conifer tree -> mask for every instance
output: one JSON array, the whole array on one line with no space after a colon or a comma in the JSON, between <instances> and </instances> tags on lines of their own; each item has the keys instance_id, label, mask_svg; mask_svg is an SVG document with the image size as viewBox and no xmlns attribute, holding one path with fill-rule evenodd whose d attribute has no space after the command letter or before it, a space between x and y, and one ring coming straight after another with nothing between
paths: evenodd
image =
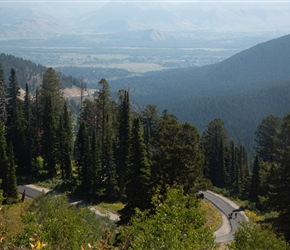
<instances>
[{"instance_id":1,"label":"conifer tree","mask_svg":"<svg viewBox=\"0 0 290 250\"><path fill-rule=\"evenodd\" d=\"M145 109L141 112L142 118L142 122L144 126L145 130L145 139L146 146L148 143L150 138L155 137L156 133L156 126L158 122L159 116L158 118L158 113L157 106L152 104L148 104Z\"/></svg>"},{"instance_id":2,"label":"conifer tree","mask_svg":"<svg viewBox=\"0 0 290 250\"><path fill-rule=\"evenodd\" d=\"M84 144L88 143L84 140L87 138L87 132L84 121L82 121L79 128L76 139L74 147L74 158L77 164L77 173L80 180L81 180L82 172L82 167L84 163L85 160L84 157L86 145Z\"/></svg>"},{"instance_id":3,"label":"conifer tree","mask_svg":"<svg viewBox=\"0 0 290 250\"><path fill-rule=\"evenodd\" d=\"M116 200L119 196L118 178L116 169L116 165L114 161L113 154L112 144L111 143L112 141L109 135L107 135L103 147L103 153L104 151L103 160L103 172L102 177L104 180L105 190L105 194L106 198L112 201Z\"/></svg>"},{"instance_id":4,"label":"conifer tree","mask_svg":"<svg viewBox=\"0 0 290 250\"><path fill-rule=\"evenodd\" d=\"M41 155L41 142L42 138L41 137L43 132L42 125L42 121L41 123L42 118L42 114L40 100L41 99L40 97L41 95L39 86L37 86L35 93L35 97L32 106L32 127L34 132L33 135L33 159L35 159L39 156Z\"/></svg>"},{"instance_id":5,"label":"conifer tree","mask_svg":"<svg viewBox=\"0 0 290 250\"><path fill-rule=\"evenodd\" d=\"M6 100L5 85L5 81L3 69L1 63L0 66L0 120L4 126L6 123L7 116L6 111Z\"/></svg>"},{"instance_id":6,"label":"conifer tree","mask_svg":"<svg viewBox=\"0 0 290 250\"><path fill-rule=\"evenodd\" d=\"M99 127L100 119L100 113L98 113L96 100L94 101L92 101L87 99L83 102L83 106L81 116L81 122L82 120L85 124L89 134L90 134L91 137L94 131L96 134L96 135L101 133L100 126ZM100 138L99 135L98 138Z\"/></svg>"},{"instance_id":7,"label":"conifer tree","mask_svg":"<svg viewBox=\"0 0 290 250\"><path fill-rule=\"evenodd\" d=\"M63 113L63 107L64 99L60 91L60 83L58 77L53 69L49 68L43 75L43 83L40 90L40 96L39 96L41 121L42 135L41 134L42 142L42 153L44 160L44 165L48 172L50 177L54 177L57 173L58 153L57 144L58 146L58 140L57 135L59 124L59 118Z\"/></svg>"},{"instance_id":8,"label":"conifer tree","mask_svg":"<svg viewBox=\"0 0 290 250\"><path fill-rule=\"evenodd\" d=\"M130 134L131 130L130 125L130 109L129 92L125 91L121 93L120 94L119 119L118 143L117 153L118 161L118 172L117 172L119 180L118 185L120 189L121 194L124 195L125 193L125 186L126 174L128 171L128 162L130 142Z\"/></svg>"},{"instance_id":9,"label":"conifer tree","mask_svg":"<svg viewBox=\"0 0 290 250\"><path fill-rule=\"evenodd\" d=\"M180 124L175 117L166 116L166 118L162 117L157 125L156 135L149 147L149 152L152 156L153 165L152 166L152 171L154 182L154 186L162 192L166 192L166 186L172 187L175 186L183 186L186 193L190 192L194 192L198 185L198 178L202 183L203 176L202 169L204 158L201 149L199 134L196 128L188 123Z\"/></svg>"},{"instance_id":10,"label":"conifer tree","mask_svg":"<svg viewBox=\"0 0 290 250\"><path fill-rule=\"evenodd\" d=\"M14 198L12 199L17 199L18 197L18 193L16 177L16 169L14 160L14 156L12 144L10 141L8 148L8 153L7 153L9 161L8 164L8 172L7 187L6 194L7 192L7 197Z\"/></svg>"},{"instance_id":11,"label":"conifer tree","mask_svg":"<svg viewBox=\"0 0 290 250\"><path fill-rule=\"evenodd\" d=\"M72 130L72 126L71 119L69 114L67 102L64 103L63 111L63 115L60 119L59 124L58 137L59 141L58 146L59 160L60 166L62 173L62 179L70 179L72 176L72 168L71 164L72 152L72 147L73 143L72 141L73 137Z\"/></svg>"},{"instance_id":12,"label":"conifer tree","mask_svg":"<svg viewBox=\"0 0 290 250\"><path fill-rule=\"evenodd\" d=\"M112 111L113 103L110 97L110 88L109 84L105 79L101 79L99 83L100 88L99 90L98 97L95 101L96 103L97 111L96 118L97 116L96 123L97 130L96 132L97 136L100 141L101 145L101 158L102 172L104 176L108 174L105 172L109 170L108 165L108 161L113 162L109 159L114 156L111 151L111 148L113 144L113 129L112 131L113 116Z\"/></svg>"},{"instance_id":13,"label":"conifer tree","mask_svg":"<svg viewBox=\"0 0 290 250\"><path fill-rule=\"evenodd\" d=\"M57 148L58 154L58 159L60 167L61 173L61 177L64 181L65 177L65 160L66 150L64 147L65 141L65 137L64 133L65 133L63 124L62 117L60 117L58 130L57 137L59 141L58 144L58 150Z\"/></svg>"},{"instance_id":14,"label":"conifer tree","mask_svg":"<svg viewBox=\"0 0 290 250\"><path fill-rule=\"evenodd\" d=\"M202 140L203 151L205 156L204 171L205 176L210 179L215 186L222 187L225 185L225 177L226 167L224 161L224 146L226 142L227 138L227 132L224 126L224 122L220 119L215 119L207 126L207 130L203 133Z\"/></svg>"},{"instance_id":15,"label":"conifer tree","mask_svg":"<svg viewBox=\"0 0 290 250\"><path fill-rule=\"evenodd\" d=\"M9 85L7 89L7 108L6 106L7 114L7 136L6 134L7 141L11 142L14 150L16 163L18 167L16 171L20 174L25 174L26 167L27 166L23 165L26 164L25 144L26 146L24 130L25 128L25 123L23 115L23 102L19 99L20 95L20 89L19 87L15 69L12 68L11 71L9 81Z\"/></svg>"},{"instance_id":16,"label":"conifer tree","mask_svg":"<svg viewBox=\"0 0 290 250\"><path fill-rule=\"evenodd\" d=\"M249 197L252 202L256 202L257 203L259 202L259 198L258 197L260 193L260 187L261 183L260 174L260 162L258 154L257 156L256 154L255 159L253 165L251 183Z\"/></svg>"},{"instance_id":17,"label":"conifer tree","mask_svg":"<svg viewBox=\"0 0 290 250\"><path fill-rule=\"evenodd\" d=\"M57 173L57 167L56 165L58 161L58 152L57 145L58 141L57 134L57 130L58 126L57 121L58 120L56 115L54 106L55 104L52 99L50 95L46 99L45 107L43 117L43 124L42 147L42 153L44 161L44 166L48 172L50 177L55 177Z\"/></svg>"},{"instance_id":18,"label":"conifer tree","mask_svg":"<svg viewBox=\"0 0 290 250\"><path fill-rule=\"evenodd\" d=\"M24 126L25 144L24 148L25 152L25 157L24 161L25 169L26 174L30 174L33 172L33 168L32 164L33 160L33 154L34 154L33 150L35 150L35 146L34 144L36 140L36 130L33 126L32 121L33 123L32 109L32 105L29 90L28 84L26 82L26 86L24 100L24 120L25 128Z\"/></svg>"},{"instance_id":19,"label":"conifer tree","mask_svg":"<svg viewBox=\"0 0 290 250\"><path fill-rule=\"evenodd\" d=\"M98 98L95 100L97 109L96 120L97 135L100 140L101 144L101 157L102 173L103 183L105 186L106 194L107 198L117 197L117 193L119 194L118 186L117 181L118 182L116 165L114 157L113 146L113 141L116 136L114 132L114 125L115 121L114 112L115 106L113 102L110 97L110 88L109 84L105 79L101 79L99 83L100 90L99 88Z\"/></svg>"},{"instance_id":20,"label":"conifer tree","mask_svg":"<svg viewBox=\"0 0 290 250\"><path fill-rule=\"evenodd\" d=\"M6 140L4 134L4 127L1 121L0 123L0 179L2 180L1 187L2 191L3 189L4 196L7 196L8 182L9 184L8 178L9 180L9 164L7 154L7 150L6 152L7 147Z\"/></svg>"},{"instance_id":21,"label":"conifer tree","mask_svg":"<svg viewBox=\"0 0 290 250\"><path fill-rule=\"evenodd\" d=\"M98 134L100 134L101 140L102 145L106 144L105 143L106 130L109 129L109 123L108 125L109 118L108 120L108 115L110 111L110 106L111 102L110 97L110 87L108 83L105 79L101 79L99 83L100 88L99 91L98 97L96 101L97 101L97 107L99 111L99 115L97 117L101 125L99 129L100 130Z\"/></svg>"},{"instance_id":22,"label":"conifer tree","mask_svg":"<svg viewBox=\"0 0 290 250\"><path fill-rule=\"evenodd\" d=\"M91 146L92 164L92 189L91 191L92 195L101 196L104 194L104 187L102 175L101 158L100 148L100 144L97 140L96 134L94 130L94 132L92 138Z\"/></svg>"},{"instance_id":23,"label":"conifer tree","mask_svg":"<svg viewBox=\"0 0 290 250\"><path fill-rule=\"evenodd\" d=\"M134 208L139 208L141 211L150 208L151 200L151 195L150 170L150 166L148 162L147 154L146 149L142 135L140 122L140 118L135 118L133 122L131 140L130 147L129 168L129 172L127 178L126 190L127 204L121 212L121 219L120 224L125 224L129 222L130 218L134 213Z\"/></svg>"},{"instance_id":24,"label":"conifer tree","mask_svg":"<svg viewBox=\"0 0 290 250\"><path fill-rule=\"evenodd\" d=\"M84 142L84 149L83 162L82 169L81 174L82 172L81 181L81 189L86 192L90 195L92 194L93 182L92 177L94 176L93 173L93 165L92 160L91 149L90 138L86 130L84 134L85 135Z\"/></svg>"},{"instance_id":25,"label":"conifer tree","mask_svg":"<svg viewBox=\"0 0 290 250\"><path fill-rule=\"evenodd\" d=\"M91 195L94 184L92 178L94 177L93 168L94 170L93 161L91 146L91 141L87 131L87 129L83 121L82 122L79 129L75 146L75 157L78 167L78 175L79 179L81 182L80 186L81 190L87 192L88 195Z\"/></svg>"},{"instance_id":26,"label":"conifer tree","mask_svg":"<svg viewBox=\"0 0 290 250\"><path fill-rule=\"evenodd\" d=\"M229 166L230 172L230 189L233 193L236 189L237 175L237 168L238 170L237 161L238 157L237 153L237 149L233 140L230 141L230 147L229 145L230 151L230 168Z\"/></svg>"},{"instance_id":27,"label":"conifer tree","mask_svg":"<svg viewBox=\"0 0 290 250\"><path fill-rule=\"evenodd\" d=\"M234 193L238 195L241 193L241 186L242 182L241 177L242 174L241 169L242 162L241 161L242 158L240 149L236 147L235 146L236 156L237 156L235 166L234 172L235 182L234 181L235 185Z\"/></svg>"},{"instance_id":28,"label":"conifer tree","mask_svg":"<svg viewBox=\"0 0 290 250\"><path fill-rule=\"evenodd\" d=\"M240 167L240 181L241 179L240 197L245 198L247 198L249 195L249 189L251 181L250 170L248 159L248 155L246 150L244 146L242 145L240 145Z\"/></svg>"},{"instance_id":29,"label":"conifer tree","mask_svg":"<svg viewBox=\"0 0 290 250\"><path fill-rule=\"evenodd\" d=\"M275 144L274 139L276 135L281 124L281 119L272 115L270 115L263 119L262 121L255 132L256 139L255 140L257 144L256 149L257 153L259 156L260 160L266 161L269 162L273 162L275 158L274 157L274 150Z\"/></svg>"},{"instance_id":30,"label":"conifer tree","mask_svg":"<svg viewBox=\"0 0 290 250\"><path fill-rule=\"evenodd\" d=\"M232 139L225 148L225 159L224 159L226 171L225 181L225 185L221 186L228 189L232 194L245 198L247 198L249 193L250 178L250 174L249 170L247 153L245 149L242 145L239 147L236 146L234 141Z\"/></svg>"}]
</instances>

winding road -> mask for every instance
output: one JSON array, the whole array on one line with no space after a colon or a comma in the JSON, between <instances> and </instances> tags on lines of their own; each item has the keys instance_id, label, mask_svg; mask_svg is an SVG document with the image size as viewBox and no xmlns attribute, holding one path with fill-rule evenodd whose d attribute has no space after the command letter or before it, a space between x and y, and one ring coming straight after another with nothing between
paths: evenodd
<instances>
[{"instance_id":1,"label":"winding road","mask_svg":"<svg viewBox=\"0 0 290 250\"><path fill-rule=\"evenodd\" d=\"M226 242L234 240L234 234L237 229L239 226L239 222L244 221L248 221L248 219L244 212L242 210L238 205L226 198L210 191L203 191L204 198L213 204L220 212L222 216L222 224L220 228L216 231L215 232L216 239L215 241L219 243L224 242ZM230 220L228 214L230 214L233 213L233 215L231 219ZM237 213L237 217L235 217L235 213Z\"/></svg>"},{"instance_id":2,"label":"winding road","mask_svg":"<svg viewBox=\"0 0 290 250\"><path fill-rule=\"evenodd\" d=\"M222 224L220 228L215 232L216 240L214 240L218 243L226 242L234 240L234 234L239 225L239 222L248 220L247 216L244 213L238 206L238 205L229 200L224 197L210 191L203 191L204 198L213 204L220 212L222 216ZM40 188L33 185L18 185L18 189L19 193L23 193L24 189L27 197L34 198L41 194L42 192L47 193L51 192L51 190L44 188ZM97 216L107 216L113 221L119 220L119 216L115 214L111 213L107 213L105 214L101 213L94 208L90 208L95 212ZM228 214L237 212L237 218L233 215L232 219L228 219Z\"/></svg>"},{"instance_id":3,"label":"winding road","mask_svg":"<svg viewBox=\"0 0 290 250\"><path fill-rule=\"evenodd\" d=\"M26 196L33 199L34 198L35 198L42 193L48 193L53 192L52 190L45 188L34 186L36 185L18 185L18 192L22 194L25 189L25 196ZM106 216L112 221L117 221L119 220L119 216L116 214L110 212L102 213L99 211L94 207L90 207L90 208L94 213L95 211L96 216ZM78 201L74 200L75 201L70 200L70 203L73 204L80 204L84 201L76 200Z\"/></svg>"}]
</instances>

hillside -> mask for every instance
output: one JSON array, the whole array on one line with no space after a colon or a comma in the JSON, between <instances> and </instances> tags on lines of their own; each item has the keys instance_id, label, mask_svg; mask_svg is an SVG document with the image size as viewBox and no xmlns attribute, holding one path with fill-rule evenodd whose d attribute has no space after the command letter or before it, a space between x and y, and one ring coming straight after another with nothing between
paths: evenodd
<instances>
[{"instance_id":1,"label":"hillside","mask_svg":"<svg viewBox=\"0 0 290 250\"><path fill-rule=\"evenodd\" d=\"M3 69L4 73L5 82L8 86L11 68L15 69L17 73L17 77L19 86L23 89L25 89L25 84L27 83L31 91L35 91L36 87L42 83L42 77L47 69L45 66L35 63L29 60L27 60L3 53L0 53L0 63ZM58 73L61 79L61 83L63 87L72 87L73 85L78 86L79 80L75 78L66 76L60 73Z\"/></svg>"},{"instance_id":2,"label":"hillside","mask_svg":"<svg viewBox=\"0 0 290 250\"><path fill-rule=\"evenodd\" d=\"M0 8L0 20L1 22L0 26L1 36L0 40L7 40L30 39L45 39L49 37L56 36L62 34L66 34L70 32L69 25L63 23L57 18L53 16L49 13L42 9L28 8L15 7L15 4L14 7Z\"/></svg>"},{"instance_id":3,"label":"hillside","mask_svg":"<svg viewBox=\"0 0 290 250\"><path fill-rule=\"evenodd\" d=\"M165 91L171 93L175 96L177 94L188 95L197 97L223 95L227 93L231 94L236 93L261 86L265 88L265 84L269 83L286 81L290 79L290 63L289 59L290 51L290 35L289 35L260 44L243 51L222 62L202 67L174 69L148 73L143 77L131 79L125 79L126 82L130 82L131 87L138 86L138 90L143 92L142 88L146 88L146 93L155 94L159 96L160 93L156 93L156 90ZM142 83L140 86L139 82L142 78ZM192 89L192 93L187 91ZM175 91L171 91L173 87Z\"/></svg>"},{"instance_id":4,"label":"hillside","mask_svg":"<svg viewBox=\"0 0 290 250\"><path fill-rule=\"evenodd\" d=\"M113 89L125 88L125 86L129 86L133 100L139 104L140 108L145 105L151 103L157 105L160 111L167 109L171 112L177 115L180 120L189 122L197 126L201 133L210 121L216 118L220 118L224 120L230 136L247 146L248 150L252 150L254 139L254 131L264 117L271 114L281 117L290 111L290 34L283 37L260 44L239 53L222 62L198 68L187 68L170 70L148 73L141 77L127 78L122 80L110 81Z\"/></svg>"}]
</instances>

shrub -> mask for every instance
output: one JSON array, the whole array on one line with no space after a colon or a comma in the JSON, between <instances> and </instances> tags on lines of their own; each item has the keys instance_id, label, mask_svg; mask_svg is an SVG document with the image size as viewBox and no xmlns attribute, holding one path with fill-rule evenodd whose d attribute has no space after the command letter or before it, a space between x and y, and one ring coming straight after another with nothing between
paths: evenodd
<instances>
[{"instance_id":1,"label":"shrub","mask_svg":"<svg viewBox=\"0 0 290 250\"><path fill-rule=\"evenodd\" d=\"M214 238L213 233L209 228L205 227L205 215L199 208L199 202L193 197L186 195L184 195L182 189L169 189L165 201L161 203L157 198L153 202L155 209L154 214L138 211L131 221L132 225L121 229L121 239L122 237L121 249L140 249L144 250L159 249L175 250L176 249L184 250L191 249L206 249L208 250L217 248Z\"/></svg>"},{"instance_id":2,"label":"shrub","mask_svg":"<svg viewBox=\"0 0 290 250\"><path fill-rule=\"evenodd\" d=\"M95 214L85 207L78 207L70 205L66 197L62 195L58 196L52 195L41 195L33 201L27 212L23 216L23 221L25 225L24 233L19 238L21 243L27 246L30 244L29 239L34 239L35 242L47 243L44 249L80 249L81 245L94 244L98 244L106 233L106 229L110 227L111 224L107 218L97 218Z\"/></svg>"},{"instance_id":3,"label":"shrub","mask_svg":"<svg viewBox=\"0 0 290 250\"><path fill-rule=\"evenodd\" d=\"M278 237L273 231L260 225L250 222L246 223L244 222L240 228L236 231L235 236L235 241L228 246L230 250L253 250L251 249L260 250L270 249L273 250L285 250L290 249L288 243L282 237Z\"/></svg>"}]
</instances>

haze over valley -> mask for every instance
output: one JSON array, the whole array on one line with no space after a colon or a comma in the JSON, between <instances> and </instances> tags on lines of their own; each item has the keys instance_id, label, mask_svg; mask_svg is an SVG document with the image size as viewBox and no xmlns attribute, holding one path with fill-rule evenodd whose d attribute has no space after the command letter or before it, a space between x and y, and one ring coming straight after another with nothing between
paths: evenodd
<instances>
[{"instance_id":1,"label":"haze over valley","mask_svg":"<svg viewBox=\"0 0 290 250\"><path fill-rule=\"evenodd\" d=\"M3 52L8 53L48 66L58 67L62 66L123 68L135 72L141 72L161 69L205 65L221 61L243 50L262 42L287 34L289 28L288 15L290 8L289 3L271 3L255 2L251 3L240 1L235 3L227 2L185 2L181 3L161 1L157 2L151 1L138 2L130 1L81 2L71 1L67 2L59 1L23 1L18 2L1 2L0 13L1 18L0 27L1 34L0 43Z\"/></svg>"}]
</instances>

